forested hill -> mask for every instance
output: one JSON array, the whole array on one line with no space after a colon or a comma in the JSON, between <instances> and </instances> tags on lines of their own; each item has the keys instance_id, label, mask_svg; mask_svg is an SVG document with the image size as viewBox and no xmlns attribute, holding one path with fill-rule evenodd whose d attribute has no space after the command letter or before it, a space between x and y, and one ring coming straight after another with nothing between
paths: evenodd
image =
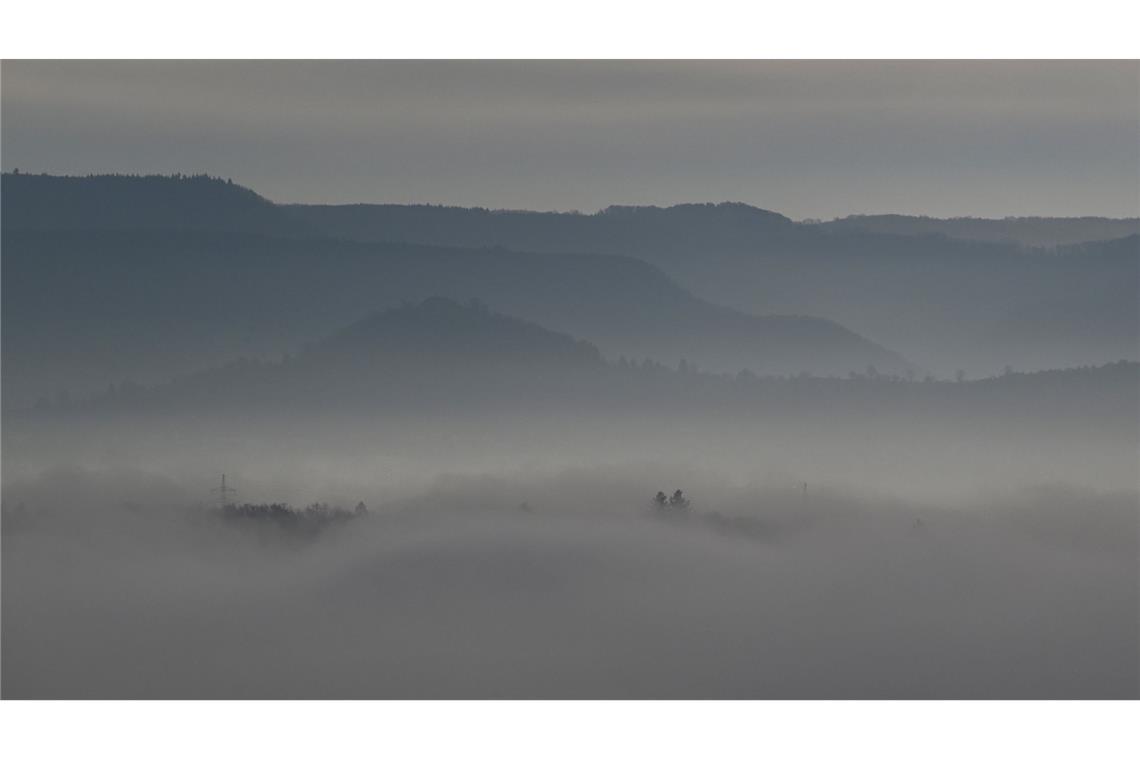
<instances>
[{"instance_id":1,"label":"forested hill","mask_svg":"<svg viewBox=\"0 0 1140 760\"><path fill-rule=\"evenodd\" d=\"M103 393L62 404L49 398L12 416L20 424L120 413L234 415L241 419L258 418L304 420L329 415L398 417L410 413L423 420L524 413L531 409L562 414L643 413L664 419L697 411L735 419L820 420L832 426L861 419L875 425L903 421L910 425L989 427L1023 432L1027 429L1055 430L1069 423L1134 435L1140 365L1133 362L1031 373L1010 372L998 377L972 381L939 381L872 370L843 377L765 377L746 372L726 374L703 372L686 363L674 368L652 362L606 361L592 344L495 311L477 302L462 304L440 297L376 312L272 361L241 360L152 384L120 383Z\"/></svg>"},{"instance_id":2,"label":"forested hill","mask_svg":"<svg viewBox=\"0 0 1140 760\"><path fill-rule=\"evenodd\" d=\"M794 234L797 225L785 216L740 203L694 203L666 207L612 206L593 214L466 208L431 205L363 204L333 205L291 205L284 207L316 229L358 240L397 240L456 246L482 246L499 245L520 250L555 252L621 253L652 258L666 257L675 251L698 253L703 250L748 252L754 250L758 241Z\"/></svg>"},{"instance_id":3,"label":"forested hill","mask_svg":"<svg viewBox=\"0 0 1140 760\"><path fill-rule=\"evenodd\" d=\"M684 204L667 208L613 208L594 214L562 214L391 205L289 206L299 218L328 234L363 240L391 240L454 245L493 245L538 252L572 251L633 256L656 265L697 296L753 313L798 313L827 318L900 351L909 358L946 375L961 367L974 374L990 374L1008 364L1035 369L1138 358L1136 309L1140 254L1136 236L1033 251L1017 242L994 242L986 235L950 236L936 226L860 222L859 218L824 224L798 223L774 213L741 204ZM1088 220L1051 220L1055 239L1072 240L1090 228Z\"/></svg>"},{"instance_id":4,"label":"forested hill","mask_svg":"<svg viewBox=\"0 0 1140 760\"><path fill-rule=\"evenodd\" d=\"M518 253L501 249L462 249L194 231L22 231L5 228L3 232L3 334L5 403L99 387L128 378L151 381L243 356L266 358L325 335L374 310L441 295L462 302L476 298L497 310L593 342L608 354L654 359L674 365L682 358L708 368L780 373L843 373L873 364L883 370L903 368L902 358L833 322L804 316L754 316L697 299L649 264L628 257Z\"/></svg>"},{"instance_id":5,"label":"forested hill","mask_svg":"<svg viewBox=\"0 0 1140 760\"><path fill-rule=\"evenodd\" d=\"M437 295L482 300L497 309L594 342L605 352L676 362L682 357L713 369L751 369L764 372L847 372L873 363L881 369L900 368L900 359L879 347L887 345L924 369L949 377L962 368L972 377L1000 372L1004 366L1039 369L1137 358L1140 248L1134 237L1028 252L1018 244L955 239L942 234L902 235L851 227L797 223L782 215L738 203L609 208L593 215L394 205L301 206L273 204L250 190L212 177L59 177L5 174L3 180L5 340L25 347L32 332L39 350L56 342L65 357L75 355L73 343L84 336L128 349L139 361L121 355L104 371L121 378L162 353L164 343L186 361L263 354L347 323L370 310ZM33 361L49 377L76 377L74 368L47 356ZM158 345L140 343L152 323L174 328ZM110 309L127 332L111 334L99 316ZM172 340L194 330L196 346L176 346ZM217 322L224 302L226 327L222 333L205 329ZM49 304L33 295L47 292L70 294ZM98 363L105 351L78 347Z\"/></svg>"},{"instance_id":6,"label":"forested hill","mask_svg":"<svg viewBox=\"0 0 1140 760\"><path fill-rule=\"evenodd\" d=\"M81 177L4 173L0 190L0 209L5 230L165 230L188 231L193 230L236 231L287 236L312 234L306 224L256 193L229 180L202 175L96 175Z\"/></svg>"},{"instance_id":7,"label":"forested hill","mask_svg":"<svg viewBox=\"0 0 1140 760\"><path fill-rule=\"evenodd\" d=\"M613 376L614 365L607 365L596 346L524 320L497 313L479 302L462 303L437 297L376 312L271 362L243 359L147 386L131 382L114 385L111 390L76 405L76 409L170 412L188 410L207 412L228 409L240 414L272 409L275 414L311 413L331 409L363 413L378 409L438 408L442 405L471 410L484 402L512 406L537 398L552 402L573 397L583 399Z\"/></svg>"}]
</instances>

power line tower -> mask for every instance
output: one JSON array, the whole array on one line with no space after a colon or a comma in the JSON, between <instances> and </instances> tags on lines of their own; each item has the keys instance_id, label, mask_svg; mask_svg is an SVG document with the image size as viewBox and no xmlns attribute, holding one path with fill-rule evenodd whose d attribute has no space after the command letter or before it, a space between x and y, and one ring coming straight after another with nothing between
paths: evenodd
<instances>
[{"instance_id":1,"label":"power line tower","mask_svg":"<svg viewBox=\"0 0 1140 760\"><path fill-rule=\"evenodd\" d=\"M229 505L229 501L227 499L227 494L236 494L237 490L232 488L228 488L226 484L226 476L223 472L221 476L221 485L217 488L211 489L211 493L219 493L219 506L224 509Z\"/></svg>"}]
</instances>

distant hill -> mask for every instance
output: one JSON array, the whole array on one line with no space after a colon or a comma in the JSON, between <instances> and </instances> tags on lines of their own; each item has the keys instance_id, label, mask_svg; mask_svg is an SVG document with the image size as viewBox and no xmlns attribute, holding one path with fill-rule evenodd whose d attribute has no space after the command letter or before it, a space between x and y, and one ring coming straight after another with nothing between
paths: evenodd
<instances>
[{"instance_id":1,"label":"distant hill","mask_svg":"<svg viewBox=\"0 0 1140 760\"><path fill-rule=\"evenodd\" d=\"M151 381L241 356L269 358L321 337L371 311L440 295L462 302L476 298L501 311L592 342L612 356L647 357L674 364L683 358L708 368L780 373L843 373L872 364L883 370L905 366L900 357L833 322L806 316L753 316L695 298L650 264L627 257L517 253L501 249L454 249L402 244L370 244L307 238L280 238L240 233L147 231L15 231L3 228L2 319L5 403L24 403L61 390L89 390L128 378Z\"/></svg>"},{"instance_id":2,"label":"distant hill","mask_svg":"<svg viewBox=\"0 0 1140 760\"><path fill-rule=\"evenodd\" d=\"M1010 217L995 219L967 217L941 218L887 214L883 215L854 215L819 224L821 228L836 232L858 231L909 236L943 235L952 238L988 242L1012 243L1027 247L1052 248L1082 243L1111 240L1140 234L1140 218L1073 217L1069 218L1043 217Z\"/></svg>"},{"instance_id":3,"label":"distant hill","mask_svg":"<svg viewBox=\"0 0 1140 760\"><path fill-rule=\"evenodd\" d=\"M758 240L794 233L796 224L785 216L739 203L708 203L658 207L611 206L595 214L495 210L424 205L364 204L340 205L289 205L283 207L313 228L355 240L372 241L412 241L427 244L465 247L503 246L518 250L632 255L662 263L674 255L699 256L702 250L751 252Z\"/></svg>"},{"instance_id":4,"label":"distant hill","mask_svg":"<svg viewBox=\"0 0 1140 760\"><path fill-rule=\"evenodd\" d=\"M478 305L434 298L370 314L276 360L243 359L160 382L120 383L93 397L58 398L4 413L5 466L17 470L31 462L67 460L190 461L207 468L224 462L277 467L288 461L309 461L328 468L385 469L394 461L460 471L476 462L501 470L504 463L643 461L659 456L700 465L749 468L751 472L803 472L803 479L921 478L967 487L979 472L1004 484L1026 476L1058 478L1058 468L1101 486L1134 483L1140 365L1130 363L951 382L869 370L843 378L757 376L749 373L717 374L648 362L604 361L592 345Z\"/></svg>"},{"instance_id":5,"label":"distant hill","mask_svg":"<svg viewBox=\"0 0 1140 760\"><path fill-rule=\"evenodd\" d=\"M202 175L172 176L100 175L78 177L5 173L0 181L0 210L5 230L124 230L233 231L280 235L301 235L310 233L305 224L254 192L231 181Z\"/></svg>"},{"instance_id":6,"label":"distant hill","mask_svg":"<svg viewBox=\"0 0 1140 760\"><path fill-rule=\"evenodd\" d=\"M690 204L664 208L613 208L594 214L508 212L426 206L287 206L303 221L330 234L361 240L398 240L466 245L495 245L540 252L571 251L632 256L654 264L698 296L751 313L802 313L830 319L896 348L916 362L946 375L961 367L976 375L999 371L1006 363L1031 369L1139 358L1137 318L1140 249L1137 237L1033 251L1017 243L959 239L913 226L908 234L850 223L806 224L741 204ZM1065 230L1069 220L1050 220L1042 229ZM1076 219L1074 229L1091 229L1094 223ZM1125 220L1111 229L1125 233L1131 221ZM1047 318L1035 323L1034 313Z\"/></svg>"},{"instance_id":7,"label":"distant hill","mask_svg":"<svg viewBox=\"0 0 1140 760\"><path fill-rule=\"evenodd\" d=\"M434 295L481 299L495 308L595 342L605 352L677 362L681 357L713 369L824 373L899 366L899 356L879 348L887 344L921 367L949 377L961 368L973 377L998 372L1006 365L1029 370L1140 358L1140 236L1045 249L934 234L898 234L844 223L806 224L740 203L610 208L592 215L397 205L277 206L244 189L213 178L44 177L4 174L5 304L5 316L28 315L4 336L26 347L22 333L58 341L66 356L33 361L42 378L71 378L81 371L118 379L141 371L157 377L227 356L271 354L377 309ZM36 295L54 290L69 296L50 305L72 315L61 322ZM1043 229L1086 224L1087 220L1042 220ZM160 357L166 350L194 365L174 367ZM161 324L168 336L184 336L187 346L154 336ZM112 328L80 313L85 312L121 322ZM76 350L90 358L79 368L68 363ZM154 280L149 290L129 281L145 274ZM97 252L98 262L86 261L81 250ZM107 345L123 349L112 362Z\"/></svg>"},{"instance_id":8,"label":"distant hill","mask_svg":"<svg viewBox=\"0 0 1140 760\"><path fill-rule=\"evenodd\" d=\"M646 419L685 419L691 411L734 428L750 419L788 422L795 429L818 423L837 427L858 421L875 430L904 422L911 429L993 430L992 435L1063 430L1068 423L1134 437L1140 365L1133 362L1031 373L1012 372L976 381L934 381L869 370L843 378L758 376L751 373L713 374L687 366L672 368L648 362L606 361L594 345L493 310L475 301L465 304L437 297L373 313L273 361L243 359L153 384L123 383L89 399L62 404L53 402L12 416L19 426L104 415L204 415L215 421L233 415L239 426L275 420L286 428L345 417L411 419L428 428L437 421L523 418L533 410L542 415L632 415Z\"/></svg>"},{"instance_id":9,"label":"distant hill","mask_svg":"<svg viewBox=\"0 0 1140 760\"><path fill-rule=\"evenodd\" d=\"M373 313L276 361L239 360L146 387L137 383L120 384L80 408L99 410L117 409L168 412L183 410L217 411L230 409L245 414L269 407L278 414L307 413L322 410L364 411L381 408L472 408L490 404L519 404L525 399L562 399L586 396L588 390L614 372L594 345L494 311L476 301L463 305L438 297Z\"/></svg>"},{"instance_id":10,"label":"distant hill","mask_svg":"<svg viewBox=\"0 0 1140 760\"><path fill-rule=\"evenodd\" d=\"M469 367L480 364L546 366L596 366L602 363L601 353L592 344L549 330L530 322L492 311L477 301L462 305L443 297L431 297L417 304L406 304L390 310L375 312L327 338L304 349L297 360L320 362L358 362L375 354L385 357L385 362L397 356L418 366L425 364L451 364Z\"/></svg>"}]
</instances>

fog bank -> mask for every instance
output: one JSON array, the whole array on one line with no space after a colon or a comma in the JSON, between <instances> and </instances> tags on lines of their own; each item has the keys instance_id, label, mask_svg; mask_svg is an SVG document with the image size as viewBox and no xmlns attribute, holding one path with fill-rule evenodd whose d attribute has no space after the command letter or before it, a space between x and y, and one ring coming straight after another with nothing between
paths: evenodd
<instances>
[{"instance_id":1,"label":"fog bank","mask_svg":"<svg viewBox=\"0 0 1140 760\"><path fill-rule=\"evenodd\" d=\"M61 471L5 485L3 539L4 698L625 698L1137 698L1137 495L1072 488L1041 488L939 507L827 489L727 486L694 480L688 513L664 517L651 507L645 481L615 470L594 469L544 477L457 477L440 479L414 496L369 505L369 514L300 541L271 524L236 524L197 504L199 495L169 479L117 472ZM644 473L663 489L681 486L662 470Z\"/></svg>"}]
</instances>

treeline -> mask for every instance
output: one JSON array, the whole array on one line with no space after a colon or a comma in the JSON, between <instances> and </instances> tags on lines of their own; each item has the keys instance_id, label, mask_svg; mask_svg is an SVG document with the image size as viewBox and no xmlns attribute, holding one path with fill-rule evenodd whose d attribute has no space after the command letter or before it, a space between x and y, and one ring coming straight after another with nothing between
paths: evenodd
<instances>
[{"instance_id":1,"label":"treeline","mask_svg":"<svg viewBox=\"0 0 1140 760\"><path fill-rule=\"evenodd\" d=\"M224 520L250 524L273 525L285 530L309 534L318 532L334 525L343 524L368 515L367 505L360 501L355 508L350 510L318 502L302 508L295 508L286 503L227 503L220 506L215 512Z\"/></svg>"},{"instance_id":2,"label":"treeline","mask_svg":"<svg viewBox=\"0 0 1140 760\"><path fill-rule=\"evenodd\" d=\"M277 235L303 235L307 227L252 190L236 183L231 179L205 174L91 174L84 176L63 176L44 174L28 174L15 171L3 174L1 201L5 232L16 230L118 230L138 229L243 231Z\"/></svg>"},{"instance_id":3,"label":"treeline","mask_svg":"<svg viewBox=\"0 0 1140 760\"><path fill-rule=\"evenodd\" d=\"M47 172L33 173L22 171L18 168L14 168L12 172L5 172L5 176L10 174L14 177L48 177L68 179L88 179L117 178L137 180L157 179L164 180L185 180L221 182L230 185L234 184L231 178L226 178L205 173L190 174L179 172L169 174L155 173L110 172L90 173L79 175L54 175Z\"/></svg>"}]
</instances>

